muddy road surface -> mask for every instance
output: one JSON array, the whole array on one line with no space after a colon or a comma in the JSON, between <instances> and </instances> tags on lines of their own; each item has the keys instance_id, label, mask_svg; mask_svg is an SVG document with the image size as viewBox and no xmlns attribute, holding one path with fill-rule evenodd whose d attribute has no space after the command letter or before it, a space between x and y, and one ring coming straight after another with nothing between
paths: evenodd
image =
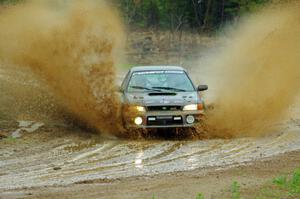
<instances>
[{"instance_id":1,"label":"muddy road surface","mask_svg":"<svg viewBox=\"0 0 300 199\"><path fill-rule=\"evenodd\" d=\"M92 181L111 182L133 177L152 176L163 174L172 174L197 170L205 170L209 169L220 170L251 164L256 161L275 157L281 154L300 150L300 111L295 107L291 109L289 119L278 124L277 131L264 137L227 139L193 140L170 140L165 135L160 138L141 140L124 140L111 136L104 136L86 131L69 124L61 118L55 118L56 107L53 112L49 111L52 118L46 118L43 106L47 107L54 102L49 93L47 97L48 101L38 109L28 109L20 115L17 111L15 105L19 98L22 102L33 99L23 98L22 92L11 93L7 87L15 90L38 92L39 86L33 82L19 81L21 79L29 79L22 73L18 74L14 73L14 78L10 78L9 72L2 72L1 81L1 89L6 90L6 96L1 98L2 107L0 151L0 192L7 193L16 190L49 186L68 186ZM32 110L36 113L44 113L40 117L32 116ZM6 114L9 110L14 110L14 113Z\"/></svg>"},{"instance_id":2,"label":"muddy road surface","mask_svg":"<svg viewBox=\"0 0 300 199\"><path fill-rule=\"evenodd\" d=\"M27 188L47 186L60 186L73 184L91 180L101 180L106 181L137 176L151 176L156 174L169 173L175 173L181 171L188 171L196 169L213 167L221 169L247 164L254 161L300 149L300 128L296 128L286 129L286 132L274 136L263 138L245 138L230 140L179 141L154 140L140 141L124 141L116 139L102 138L97 135L90 135L84 132L67 131L60 129L48 129L44 127L33 133L28 133L21 138L13 139L5 139L1 141L1 149L0 164L1 168L0 179L0 191L6 191L12 189Z\"/></svg>"}]
</instances>

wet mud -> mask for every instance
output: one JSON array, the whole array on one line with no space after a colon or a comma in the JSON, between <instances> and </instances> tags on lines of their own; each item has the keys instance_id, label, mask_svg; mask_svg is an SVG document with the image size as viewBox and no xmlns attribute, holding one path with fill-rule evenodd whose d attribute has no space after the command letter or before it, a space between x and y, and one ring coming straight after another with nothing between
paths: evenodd
<instances>
[{"instance_id":1,"label":"wet mud","mask_svg":"<svg viewBox=\"0 0 300 199\"><path fill-rule=\"evenodd\" d=\"M269 54L268 47L275 47L272 38L279 39L287 35L298 39L299 23L293 17L293 13L282 12L286 20L270 29L261 29L264 35L277 29L271 36L262 39L266 45L258 54L268 67L256 68L255 73L247 73L254 62L233 62L238 65L247 65L237 70L238 81L244 78L243 74L250 75L246 82L247 89L233 86L233 91L226 94L220 93L224 100L217 97L218 106L214 109L221 112L212 112L209 124L217 127L216 136L225 138L229 131L232 139L169 140L164 137L148 135L149 139L125 140L113 136L119 133L119 112L120 105L114 93L115 69L114 70L115 45L119 46L118 36L106 37L111 32L101 31L103 27L112 27L104 30L116 30L120 26L108 23L95 23L93 12L85 15L79 3L66 12L69 17L64 28L51 19L53 14L60 19L60 16L43 6L46 21L50 19L50 32L38 33L34 40L31 34L25 34L26 42L20 45L14 44L6 51L7 43L21 36L18 32L11 35L6 31L0 41L0 52L5 59L0 68L0 87L1 91L0 106L1 131L0 142L0 191L22 188L49 186L60 186L97 180L105 182L135 176L149 176L165 173L173 173L204 168L224 169L245 164L250 164L254 161L293 151L300 150L300 112L297 105L291 106L297 100L298 80L298 56L294 56L299 50L298 46L291 48L291 40L285 46L282 51L295 50L287 59L290 64L285 72L277 65L272 68L268 58L282 53L276 50L274 54ZM87 125L108 133L99 135L81 127L73 117L83 120ZM267 81L257 81L267 84L256 94L256 80L265 80L262 74L272 74ZM252 128L257 126L257 121L272 126L266 135L261 132L261 128ZM24 19L14 13L7 16L10 21L20 22ZM291 88L285 99L269 104L274 99L278 99L285 93L285 88ZM78 49L72 47L77 41L78 36L83 36L83 41ZM21 13L36 8L36 5L25 8L15 8ZM48 29L38 19L32 29L42 27ZM246 103L245 97L253 102L258 98L262 99L259 103ZM80 35L73 35L73 30L79 27L83 32L79 31ZM65 52L76 56L69 59L65 59ZM296 27L295 31L281 31L292 26ZM60 35L68 35L67 50L64 42L66 38ZM238 42L233 52L239 51L240 43ZM225 85L240 85L235 81L231 82L227 79L230 83ZM242 118L239 116L248 110L252 110ZM76 18L82 14L87 17L80 20ZM0 20L0 26L5 28L6 23ZM90 12L95 10L89 7L82 7ZM279 85L268 81L275 78ZM51 59L54 52L59 59ZM19 53L23 50L29 50L27 54ZM248 55L248 48L241 58ZM242 46L247 46L248 42L242 42ZM245 137L245 135L256 135L256 137ZM77 56L80 52L87 56ZM226 64L233 63L230 58ZM103 60L104 55L110 59ZM28 45L35 47L26 49ZM265 98L266 93L272 95ZM233 117L223 117L228 114ZM285 115L284 120L279 116ZM101 57L94 57L95 53ZM77 26L77 21L82 22ZM61 67L62 62L66 67ZM95 45L94 41L100 41ZM232 76L226 76L231 80Z\"/></svg>"},{"instance_id":2,"label":"wet mud","mask_svg":"<svg viewBox=\"0 0 300 199\"><path fill-rule=\"evenodd\" d=\"M22 138L12 139L13 138L2 139L0 148L1 152L0 159L0 190L7 190L19 188L37 187L44 186L58 186L67 185L75 183L83 183L94 180L106 182L128 177L139 176L150 176L165 173L174 173L184 171L188 171L201 168L210 168L223 169L246 164L250 164L254 161L296 150L300 150L300 127L296 125L293 120L284 129L284 133L279 132L272 136L258 138L218 139L192 141L144 140L134 141L103 137L99 137L99 135L88 133L73 129L72 131L60 128L50 127L45 126L34 132L24 132Z\"/></svg>"},{"instance_id":3,"label":"wet mud","mask_svg":"<svg viewBox=\"0 0 300 199\"><path fill-rule=\"evenodd\" d=\"M180 136L172 135L157 134L151 137L137 140L123 139L109 135L100 135L96 132L87 131L65 119L56 111L60 106L53 98L51 94L42 89L41 83L36 84L26 81L31 80L31 76L16 75L7 71L0 79L1 85L5 87L5 82L9 82L9 86L25 90L25 97L28 91L33 91L42 96L46 95L49 102L44 105L53 107L47 113L40 103L40 109L32 109L35 114L31 115L31 109L24 110L22 106L11 109L17 101L12 100L15 93L7 93L6 98L1 98L2 102L8 105L1 107L2 111L12 109L10 118L6 115L1 118L1 131L5 133L6 137L0 138L0 190L7 191L14 189L47 186L60 186L81 183L87 183L96 180L100 182L109 182L128 177L143 176L152 176L158 174L182 172L205 168L225 169L254 162L288 152L300 150L300 112L297 105L290 109L290 115L289 119L277 123L276 128L272 135L262 137L225 139L181 140ZM23 103L22 95L18 92L19 97Z\"/></svg>"}]
</instances>

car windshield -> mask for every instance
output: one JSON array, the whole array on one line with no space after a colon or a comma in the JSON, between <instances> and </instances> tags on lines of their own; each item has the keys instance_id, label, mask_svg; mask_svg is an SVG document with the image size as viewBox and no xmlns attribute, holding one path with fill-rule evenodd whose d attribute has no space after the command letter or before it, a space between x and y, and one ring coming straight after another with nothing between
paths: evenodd
<instances>
[{"instance_id":1,"label":"car windshield","mask_svg":"<svg viewBox=\"0 0 300 199\"><path fill-rule=\"evenodd\" d=\"M129 82L127 91L130 92L139 92L152 91L156 92L163 91L168 91L183 92L194 91L194 87L191 81L188 77L186 73L183 71L142 71L140 72L134 72Z\"/></svg>"}]
</instances>

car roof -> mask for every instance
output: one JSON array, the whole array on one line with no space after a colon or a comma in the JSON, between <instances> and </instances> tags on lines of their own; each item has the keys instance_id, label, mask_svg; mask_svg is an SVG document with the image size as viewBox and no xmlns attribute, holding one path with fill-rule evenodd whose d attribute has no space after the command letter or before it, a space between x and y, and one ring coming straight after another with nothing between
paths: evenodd
<instances>
[{"instance_id":1,"label":"car roof","mask_svg":"<svg viewBox=\"0 0 300 199\"><path fill-rule=\"evenodd\" d=\"M185 69L180 66L134 66L136 67L132 67L131 70L130 68L131 72L144 71L150 71L165 70L176 70L185 71Z\"/></svg>"}]
</instances>

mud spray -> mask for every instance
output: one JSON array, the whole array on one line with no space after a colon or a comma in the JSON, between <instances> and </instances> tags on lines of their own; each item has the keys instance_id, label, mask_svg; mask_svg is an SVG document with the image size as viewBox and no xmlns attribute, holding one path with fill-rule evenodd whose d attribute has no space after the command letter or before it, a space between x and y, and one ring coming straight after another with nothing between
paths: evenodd
<instances>
[{"instance_id":1,"label":"mud spray","mask_svg":"<svg viewBox=\"0 0 300 199\"><path fill-rule=\"evenodd\" d=\"M5 66L16 65L29 68L40 78L45 80L51 90L63 103L67 109L92 127L96 127L100 132L111 133L121 132L121 124L120 103L115 92L115 66L122 51L124 37L121 23L115 11L103 1L86 0L54 1L29 1L2 10L0 14L0 61ZM292 105L299 92L300 75L300 15L299 4L265 8L260 12L243 20L236 30L229 32L231 38L220 54L214 54L210 57L216 62L209 67L216 67L216 71L222 74L217 82L215 106L208 114L207 124L210 135L221 137L246 136L261 135L270 131L273 124L283 118L290 105Z\"/></svg>"},{"instance_id":2,"label":"mud spray","mask_svg":"<svg viewBox=\"0 0 300 199\"><path fill-rule=\"evenodd\" d=\"M66 108L77 116L81 120L102 132L109 133L115 133L121 130L120 104L115 91L115 65L119 59L122 51L124 37L121 23L115 10L103 1L88 0L84 1L77 0L67 1L54 1L28 1L2 10L0 14L0 62L7 67L11 65L16 65L20 67L28 67L40 78L45 80L54 94L61 100Z\"/></svg>"},{"instance_id":3,"label":"mud spray","mask_svg":"<svg viewBox=\"0 0 300 199\"><path fill-rule=\"evenodd\" d=\"M252 136L263 135L272 131L272 126L277 122L283 119L288 109L295 101L295 99L299 93L300 77L300 8L299 2L288 5L273 6L264 9L258 13L243 20L234 31L227 32L231 39L228 39L228 44L222 49L220 54L215 54L209 57L215 62L209 67L214 67L215 71L221 74L217 81L211 83L216 86L216 97L214 102L215 106L213 110L208 113L208 118L207 123L210 134L219 137Z\"/></svg>"}]
</instances>

